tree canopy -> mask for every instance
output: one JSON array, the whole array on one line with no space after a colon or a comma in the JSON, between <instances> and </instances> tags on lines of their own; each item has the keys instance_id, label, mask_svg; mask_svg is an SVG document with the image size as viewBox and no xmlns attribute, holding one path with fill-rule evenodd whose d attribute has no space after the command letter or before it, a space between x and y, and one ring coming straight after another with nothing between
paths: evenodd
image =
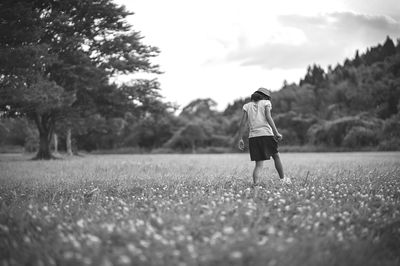
<instances>
[{"instance_id":1,"label":"tree canopy","mask_svg":"<svg viewBox=\"0 0 400 266\"><path fill-rule=\"evenodd\" d=\"M135 84L121 86L111 83L110 79L113 75L133 73L141 71L159 73L159 66L151 64L151 58L158 55L159 51L156 47L143 44L141 35L127 23L126 17L132 14L110 0L93 1L89 0L69 0L61 1L39 0L32 1L24 0L5 0L0 3L0 76L0 108L2 117L25 116L34 121L38 129L40 137L40 145L37 158L50 158L49 143L57 121L64 119L79 118L99 113L108 116L123 116L126 111L139 110L143 105L140 100L148 101L152 97L143 95L153 95L158 88L158 82L139 82Z\"/></svg>"}]
</instances>

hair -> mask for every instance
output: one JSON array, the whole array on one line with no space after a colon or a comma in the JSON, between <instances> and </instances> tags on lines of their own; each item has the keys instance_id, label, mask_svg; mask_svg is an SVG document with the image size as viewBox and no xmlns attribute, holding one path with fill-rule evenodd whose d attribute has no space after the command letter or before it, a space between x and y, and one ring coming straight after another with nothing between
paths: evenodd
<instances>
[{"instance_id":1,"label":"hair","mask_svg":"<svg viewBox=\"0 0 400 266\"><path fill-rule=\"evenodd\" d=\"M264 94L260 92L257 91L255 92L251 95L251 101L256 102L260 101L261 100L270 100L271 98L271 97Z\"/></svg>"}]
</instances>

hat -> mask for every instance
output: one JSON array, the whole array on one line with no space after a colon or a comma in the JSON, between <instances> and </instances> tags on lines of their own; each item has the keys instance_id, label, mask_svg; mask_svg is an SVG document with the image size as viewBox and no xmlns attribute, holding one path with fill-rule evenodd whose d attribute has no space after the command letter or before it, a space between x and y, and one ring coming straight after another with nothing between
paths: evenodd
<instances>
[{"instance_id":1,"label":"hat","mask_svg":"<svg viewBox=\"0 0 400 266\"><path fill-rule=\"evenodd\" d=\"M259 92L265 95L266 96L271 97L271 91L265 88L261 87L256 91Z\"/></svg>"}]
</instances>

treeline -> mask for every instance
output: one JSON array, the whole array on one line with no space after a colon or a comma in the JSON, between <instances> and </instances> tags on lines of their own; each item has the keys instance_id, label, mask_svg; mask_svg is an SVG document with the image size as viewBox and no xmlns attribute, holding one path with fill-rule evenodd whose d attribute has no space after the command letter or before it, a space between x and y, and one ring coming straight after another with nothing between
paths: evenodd
<instances>
[{"instance_id":1,"label":"treeline","mask_svg":"<svg viewBox=\"0 0 400 266\"><path fill-rule=\"evenodd\" d=\"M274 111L276 115L276 123L282 128L283 134L287 136L286 143L296 145L315 145L330 148L358 149L365 148L384 150L400 150L400 144L400 40L396 45L388 36L384 43L371 48L361 55L356 51L354 58L345 60L343 65L338 65L333 68L329 66L327 72L317 65L309 66L305 77L297 84L284 84L283 88L274 94Z\"/></svg>"},{"instance_id":2,"label":"treeline","mask_svg":"<svg viewBox=\"0 0 400 266\"><path fill-rule=\"evenodd\" d=\"M284 137L282 147L294 147L298 150L400 150L400 40L396 44L388 36L384 43L368 49L363 53L355 52L355 56L334 67L330 66L326 71L318 65L309 66L304 77L297 83L289 84L285 82L280 90L272 93L273 116L278 128ZM130 152L227 152L235 150L235 139L237 132L243 104L249 101L249 98L238 99L221 112L216 110L216 102L211 99L196 99L186 106L179 115L175 115L175 106L163 103L157 87L150 90L144 90L140 103L134 110L120 109L118 114L114 108L77 119L67 127L72 130L72 145L74 149L91 151L98 150L116 150ZM37 131L27 120L16 118L2 121L0 128L2 145L9 144L25 145L26 149L34 149L37 145ZM61 123L55 130L60 139L60 149L66 149L67 137L65 126Z\"/></svg>"}]
</instances>

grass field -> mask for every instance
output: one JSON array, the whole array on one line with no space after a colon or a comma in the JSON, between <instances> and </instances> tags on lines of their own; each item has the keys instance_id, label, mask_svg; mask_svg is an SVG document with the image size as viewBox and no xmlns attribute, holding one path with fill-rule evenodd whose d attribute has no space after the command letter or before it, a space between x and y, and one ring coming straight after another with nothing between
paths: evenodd
<instances>
[{"instance_id":1,"label":"grass field","mask_svg":"<svg viewBox=\"0 0 400 266\"><path fill-rule=\"evenodd\" d=\"M77 157L52 161L31 161L19 155L0 155L0 265L240 265L400 265L400 153L316 153L300 154L288 153L281 156L287 174L293 178L294 184L290 186L280 184L272 162L268 162L261 188L251 189L251 172L253 165L246 154L210 155L110 155Z\"/></svg>"}]
</instances>

